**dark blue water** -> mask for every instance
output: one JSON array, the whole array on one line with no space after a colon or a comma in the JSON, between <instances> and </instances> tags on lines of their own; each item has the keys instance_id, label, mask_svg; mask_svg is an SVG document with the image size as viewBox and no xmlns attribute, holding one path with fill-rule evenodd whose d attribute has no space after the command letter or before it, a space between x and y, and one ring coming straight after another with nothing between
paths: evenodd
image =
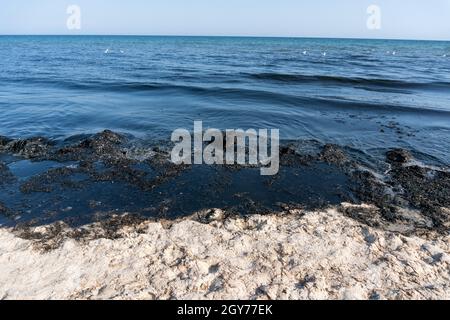
<instances>
[{"instance_id":1,"label":"dark blue water","mask_svg":"<svg viewBox=\"0 0 450 320\"><path fill-rule=\"evenodd\" d=\"M370 153L391 147L406 147L449 164L450 134L450 42L313 39L177 37L19 37L1 36L0 43L0 135L19 138L41 135L54 139L63 139L73 135L97 132L106 129L129 133L142 138L168 139L174 128L192 128L193 120L203 120L206 127L229 128L279 128L283 139L312 139L353 147Z\"/></svg>"}]
</instances>

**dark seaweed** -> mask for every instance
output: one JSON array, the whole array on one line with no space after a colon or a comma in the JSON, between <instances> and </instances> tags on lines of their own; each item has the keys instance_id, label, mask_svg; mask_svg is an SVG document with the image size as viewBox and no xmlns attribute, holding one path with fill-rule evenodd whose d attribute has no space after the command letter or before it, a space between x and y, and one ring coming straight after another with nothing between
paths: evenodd
<instances>
[{"instance_id":1,"label":"dark seaweed","mask_svg":"<svg viewBox=\"0 0 450 320\"><path fill-rule=\"evenodd\" d=\"M80 226L96 222L100 227L102 237L113 238L117 236L121 227L139 223L146 219L158 219L170 227L170 220L189 217L203 223L226 219L234 215L288 213L295 209L321 209L344 202L372 204L373 208L341 207L341 211L348 216L370 226L385 228L405 220L400 211L406 208L417 209L425 217L432 220L432 225L411 221L413 233L423 234L429 231L443 233L448 232L449 218L445 208L449 207L450 178L448 171L408 165L414 158L410 151L399 149L387 150L385 163L392 168L381 178L365 168L364 154L330 144L322 145L315 141L300 141L283 144L280 149L280 173L272 177L261 177L258 166L213 166L175 165L169 161L170 144L146 145L142 148L136 147L136 139L107 130L94 135L74 137L58 144L41 137L22 140L16 140L0 137L0 154L13 156L17 159L32 159L29 165L38 164L42 161L53 161L56 165L42 173L19 180L8 170L8 163L0 162L0 214L9 219L9 225L14 225L22 236L32 239L41 237L30 231L33 226L62 223L73 228L70 236L78 238L88 237ZM63 234L63 228L54 227L51 232L52 242ZM223 209L218 211L209 208Z\"/></svg>"}]
</instances>

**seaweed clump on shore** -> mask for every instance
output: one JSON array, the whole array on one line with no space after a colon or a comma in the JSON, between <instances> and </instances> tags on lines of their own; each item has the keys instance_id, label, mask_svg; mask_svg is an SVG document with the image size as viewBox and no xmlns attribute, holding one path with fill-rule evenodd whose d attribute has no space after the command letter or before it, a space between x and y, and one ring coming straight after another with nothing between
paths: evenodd
<instances>
[{"instance_id":1,"label":"seaweed clump on shore","mask_svg":"<svg viewBox=\"0 0 450 320\"><path fill-rule=\"evenodd\" d=\"M450 207L450 172L426 167L413 164L408 164L413 158L410 154L400 150L395 150L388 152L387 157L392 166L391 176L393 185L402 191L401 194L413 207L419 210L433 221L433 227L443 231L448 231L450 227L450 216L448 210Z\"/></svg>"},{"instance_id":2,"label":"seaweed clump on shore","mask_svg":"<svg viewBox=\"0 0 450 320\"><path fill-rule=\"evenodd\" d=\"M77 166L52 169L41 175L33 177L20 186L23 193L40 192L52 192L57 185L67 188L76 188L82 185L67 178L76 174L86 174L92 182L100 182L117 181L136 186L143 190L151 190L160 184L177 175L187 167L183 166L176 166L170 162L167 154L155 148L144 156L143 161L134 159L134 151L127 144L128 140L126 136L106 130L75 143L58 148L47 150L44 159L60 162L78 162ZM149 166L147 170L136 167L140 162ZM155 173L153 179L149 179L149 170Z\"/></svg>"},{"instance_id":3,"label":"seaweed clump on shore","mask_svg":"<svg viewBox=\"0 0 450 320\"><path fill-rule=\"evenodd\" d=\"M0 136L0 150L4 150L2 149L12 140L8 138L3 136Z\"/></svg>"},{"instance_id":4,"label":"seaweed clump on shore","mask_svg":"<svg viewBox=\"0 0 450 320\"><path fill-rule=\"evenodd\" d=\"M343 167L347 165L351 166L350 161L347 155L344 150L340 147L336 145L330 144L326 144L323 148L319 156L319 160L327 163L336 165L342 167Z\"/></svg>"},{"instance_id":5,"label":"seaweed clump on shore","mask_svg":"<svg viewBox=\"0 0 450 320\"><path fill-rule=\"evenodd\" d=\"M416 164L413 156L409 151L402 149L394 149L386 152L386 162L392 167L386 174L383 180L375 176L372 172L364 170L354 170L351 175L357 186L354 191L360 201L372 205L364 207L356 206L342 206L340 210L347 215L371 226L409 234L426 234L430 232L445 233L449 231L450 223L449 209L450 205L450 172L436 168L430 168Z\"/></svg>"},{"instance_id":6,"label":"seaweed clump on shore","mask_svg":"<svg viewBox=\"0 0 450 320\"><path fill-rule=\"evenodd\" d=\"M20 224L14 227L13 231L15 235L23 239L32 241L35 249L44 252L48 252L58 248L68 239L72 239L84 243L94 240L101 239L114 240L122 238L126 233L133 232L140 234L145 232L147 228L146 223L150 220L135 214L129 214L119 215L112 213L110 214L103 214L97 217L93 223L84 227L74 228L62 221L47 225L36 227L31 223Z\"/></svg>"},{"instance_id":7,"label":"seaweed clump on shore","mask_svg":"<svg viewBox=\"0 0 450 320\"><path fill-rule=\"evenodd\" d=\"M347 202L353 205L340 206L340 210L346 215L367 225L406 233L447 232L449 227L450 187L449 171L420 166L415 162L412 154L405 149L394 149L386 152L383 164L391 169L381 175L379 168L368 168L363 152L330 144L323 145L316 141L298 141L280 146L280 174L266 179L254 175L254 168L249 166L195 168L187 165L175 165L170 160L170 154L163 144L142 147L125 135L106 130L95 135L72 137L60 145L40 137L23 140L13 140L0 137L0 153L10 153L35 162L52 160L57 165L14 184L24 197L34 198L33 193L49 193L48 197L43 195L41 222L47 222L47 214L56 216L64 207L64 201L82 198L82 209L86 215L113 210L117 213L132 212L161 219L181 217L168 211L180 210L186 218L197 212L195 219L203 223L225 219L230 216L246 214L281 214L302 208L308 210L325 209L331 204L336 205ZM0 162L0 185L7 184L15 178L4 163ZM262 188L260 194L252 195L253 188ZM190 206L190 202L199 202L203 201L200 207ZM18 212L22 211L3 199L6 204ZM131 207L124 205L134 201L138 202ZM287 204L287 209L277 205L282 202ZM150 200L140 202L141 195ZM193 189L189 185L193 180L196 184ZM99 199L96 195L97 191L103 192ZM73 218L64 212L60 216ZM111 191L111 198L103 195ZM271 203L267 203L266 198L273 199ZM33 202L27 209L38 204ZM321 198L325 193L329 198ZM108 200L115 204L109 206ZM246 186L239 190L241 184Z\"/></svg>"},{"instance_id":8,"label":"seaweed clump on shore","mask_svg":"<svg viewBox=\"0 0 450 320\"><path fill-rule=\"evenodd\" d=\"M122 159L125 159L125 155L121 150L120 146L127 141L125 136L108 130L83 139L77 143L62 147L49 154L49 157L58 161L86 161L90 162L95 161L102 160L112 164L116 163Z\"/></svg>"},{"instance_id":9,"label":"seaweed clump on shore","mask_svg":"<svg viewBox=\"0 0 450 320\"><path fill-rule=\"evenodd\" d=\"M12 140L4 137L0 137L0 152L9 153L29 159L42 158L47 156L51 148L54 144L49 140L45 138L41 137L35 137L27 139Z\"/></svg>"}]
</instances>

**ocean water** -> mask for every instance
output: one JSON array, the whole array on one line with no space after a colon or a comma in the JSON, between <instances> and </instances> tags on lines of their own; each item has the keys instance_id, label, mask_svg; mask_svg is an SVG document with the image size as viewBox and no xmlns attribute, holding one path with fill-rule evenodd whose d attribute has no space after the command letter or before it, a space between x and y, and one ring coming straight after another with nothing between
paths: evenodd
<instances>
[{"instance_id":1,"label":"ocean water","mask_svg":"<svg viewBox=\"0 0 450 320\"><path fill-rule=\"evenodd\" d=\"M427 165L450 166L450 42L313 39L180 37L122 37L0 36L0 136L19 139L40 136L54 140L56 146L68 145L106 129L127 134L130 151L144 147L145 152L156 145L166 147L173 130L179 128L193 129L194 120L203 120L204 128L235 129L279 129L283 144L295 144L306 153L326 143L340 144L362 166L382 177L389 173L384 157L389 148L404 148L411 151L416 159ZM307 165L282 165L276 177L261 177L258 169L233 170L211 166L194 166L176 173L149 160L134 164L106 164L98 159L91 160L91 167L79 159L61 160L50 158L28 160L14 154L0 154L0 226L26 222L47 223L62 220L75 225L91 222L108 213L135 212L145 216L169 218L190 215L203 209L221 208L242 214L278 212L282 203L314 208L339 204L344 201L358 202L360 184L336 166L312 161Z\"/></svg>"},{"instance_id":2,"label":"ocean water","mask_svg":"<svg viewBox=\"0 0 450 320\"><path fill-rule=\"evenodd\" d=\"M318 39L198 37L17 36L0 36L0 135L21 138L39 135L58 140L79 134L93 133L106 129L133 134L141 138L169 139L171 131L177 128L192 129L194 120L203 120L204 126L223 129L278 128L283 140L311 139L353 147L368 152L394 147L406 147L444 162L449 163L450 135L450 42Z\"/></svg>"}]
</instances>

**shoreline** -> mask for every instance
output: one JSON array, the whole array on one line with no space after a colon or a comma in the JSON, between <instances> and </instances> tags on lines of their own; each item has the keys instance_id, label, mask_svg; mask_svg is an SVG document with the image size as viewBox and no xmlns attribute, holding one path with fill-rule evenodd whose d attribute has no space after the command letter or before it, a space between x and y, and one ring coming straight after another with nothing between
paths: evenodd
<instances>
[{"instance_id":1,"label":"shoreline","mask_svg":"<svg viewBox=\"0 0 450 320\"><path fill-rule=\"evenodd\" d=\"M0 261L3 271L0 275L0 299L261 299L450 299L450 235L435 235L427 239L371 228L332 209L310 212L297 210L285 215L277 215L219 218L206 224L184 218L169 223L145 221L119 228L116 239L97 238L77 240L62 236L59 245L44 251L42 242L20 239L12 229L0 229ZM36 227L33 231L45 234L49 227ZM95 235L99 233L98 225L87 226Z\"/></svg>"},{"instance_id":2,"label":"shoreline","mask_svg":"<svg viewBox=\"0 0 450 320\"><path fill-rule=\"evenodd\" d=\"M424 161L419 155L404 149L385 149L376 157L348 147L307 140L288 143L280 147L280 172L277 176L262 177L258 166L233 165L215 166L175 165L170 160L170 145L139 145L131 137L106 130L93 135L75 137L63 143L57 143L42 137L23 139L12 139L0 136L0 199L0 226L38 226L63 221L75 227L104 220L114 215L126 212L147 218L171 220L189 216L208 208L220 208L229 216L276 213L290 209L321 210L347 202L356 205L367 203L375 208L352 213L352 208L344 208L343 212L348 216L370 226L381 227L396 223L409 222L409 226L404 230L404 234L434 232L448 233L450 222L449 208L450 172L448 165Z\"/></svg>"},{"instance_id":3,"label":"shoreline","mask_svg":"<svg viewBox=\"0 0 450 320\"><path fill-rule=\"evenodd\" d=\"M449 198L450 172L447 165L439 166L423 162L407 149L390 149L383 152L380 167L374 166L362 154L338 145L301 142L280 146L281 175L267 180L261 180L258 168L229 166L224 168L176 166L168 162L168 154L164 147L140 147L129 143L129 137L107 130L99 133L56 144L42 137L19 140L0 137L0 196L0 216L11 223L0 225L0 299L330 299L393 299L450 299L450 207ZM137 198L143 198L132 211L124 205ZM200 209L193 206L181 212L192 200L200 202ZM84 203L77 208L70 207L74 200ZM17 206L17 199L27 202L25 207ZM46 209L31 214L27 209ZM259 193L248 194L256 186ZM236 185L244 190L229 188ZM76 215L85 214L85 220ZM207 176L212 184L205 183Z\"/></svg>"}]
</instances>

